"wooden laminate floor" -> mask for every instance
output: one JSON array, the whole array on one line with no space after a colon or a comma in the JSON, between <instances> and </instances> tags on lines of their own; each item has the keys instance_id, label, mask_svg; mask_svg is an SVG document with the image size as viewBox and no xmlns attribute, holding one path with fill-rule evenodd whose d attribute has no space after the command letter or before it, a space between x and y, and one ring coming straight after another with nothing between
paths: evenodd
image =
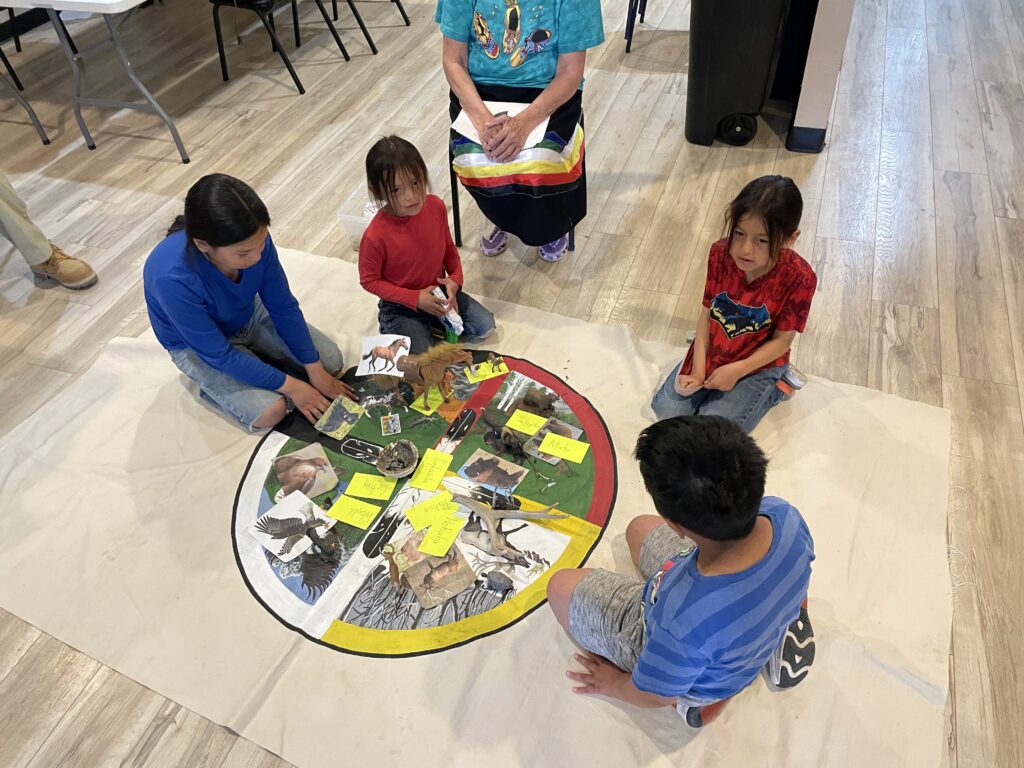
<instances>
[{"instance_id":1,"label":"wooden laminate floor","mask_svg":"<svg viewBox=\"0 0 1024 768\"><path fill-rule=\"evenodd\" d=\"M857 0L826 151L818 155L788 154L768 123L747 148L697 147L683 141L689 4L654 0L628 57L621 38L626 0L604 0L608 41L589 55L586 93L590 214L578 230L577 253L550 265L522 246L486 260L471 245L482 221L464 196L465 272L473 292L597 321L628 324L642 337L682 342L695 321L708 246L720 233L722 206L749 178L774 171L795 177L807 201L798 250L813 263L820 281L808 331L798 342L795 359L804 371L947 407L953 414L953 458L948 525L955 594L950 681L948 763L959 766L1024 766L1021 731L1024 585L1024 429L1024 0ZM394 131L414 141L438 170L437 189L448 194L444 170L447 102L431 2L407 2L414 25L406 29L389 1L359 3L382 52L373 58L344 7L340 28L354 59L343 63L311 3L301 4L305 43L292 59L309 92L300 98L253 17L225 11L227 36L241 32L243 45L229 44L232 82L221 82L207 0L167 0L132 17L123 30L135 66L177 122L194 162L182 166L165 131L152 116L86 109L99 149L86 152L67 103L70 73L50 29L26 35L24 53L10 56L54 142L43 148L15 103L0 93L0 162L49 236L99 269L102 282L82 294L36 286L16 252L0 242L0 433L9 431L86 369L113 336L136 335L147 326L140 282L142 261L176 212L187 187L205 172L225 171L252 182L270 206L277 243L353 261L343 205L362 184L362 157L376 136ZM278 759L0 610L0 765L279 767ZM86 85L131 94L113 58L102 54L87 63ZM70 24L82 47L101 38L94 20Z\"/></svg>"}]
</instances>

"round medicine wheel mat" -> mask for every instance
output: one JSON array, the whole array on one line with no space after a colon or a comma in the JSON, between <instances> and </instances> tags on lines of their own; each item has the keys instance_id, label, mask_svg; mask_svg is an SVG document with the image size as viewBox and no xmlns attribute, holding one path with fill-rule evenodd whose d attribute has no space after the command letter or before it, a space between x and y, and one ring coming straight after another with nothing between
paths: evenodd
<instances>
[{"instance_id":1,"label":"round medicine wheel mat","mask_svg":"<svg viewBox=\"0 0 1024 768\"><path fill-rule=\"evenodd\" d=\"M509 627L543 604L548 577L556 570L581 566L600 539L615 503L617 480L614 446L604 421L588 400L557 376L522 359L475 351L472 365L450 366L451 400L415 398L412 388L396 377L344 377L360 395L359 408L333 406L316 429L295 411L259 442L238 485L232 519L233 551L244 581L255 598L282 623L311 640L344 652L372 656L411 656L453 648ZM375 469L382 447L399 439L414 443L421 461L429 449L452 456L437 492L414 488L408 476L391 483ZM454 494L445 514L432 522L421 519L431 500L445 492ZM498 520L493 534L478 507L460 497L514 514ZM448 546L439 519L459 517L454 544ZM516 512L565 513L558 518L518 519ZM539 450L542 443L566 458Z\"/></svg>"}]
</instances>

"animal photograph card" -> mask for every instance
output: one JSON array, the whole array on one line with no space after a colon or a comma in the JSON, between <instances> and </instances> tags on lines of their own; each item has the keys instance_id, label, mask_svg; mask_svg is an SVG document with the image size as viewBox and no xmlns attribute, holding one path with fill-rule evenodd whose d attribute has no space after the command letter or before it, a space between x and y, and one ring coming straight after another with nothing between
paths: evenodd
<instances>
[{"instance_id":1,"label":"animal photograph card","mask_svg":"<svg viewBox=\"0 0 1024 768\"><path fill-rule=\"evenodd\" d=\"M381 417L380 422L383 437L402 433L402 427L399 414L395 413Z\"/></svg>"},{"instance_id":2,"label":"animal photograph card","mask_svg":"<svg viewBox=\"0 0 1024 768\"><path fill-rule=\"evenodd\" d=\"M338 483L338 477L323 448L319 443L313 443L297 451L279 456L273 460L273 470L281 486L275 501L279 502L296 490L311 498L318 496L336 487Z\"/></svg>"},{"instance_id":3,"label":"animal photograph card","mask_svg":"<svg viewBox=\"0 0 1024 768\"><path fill-rule=\"evenodd\" d=\"M449 551L442 557L423 554L417 550L426 534L425 530L412 534L399 549L400 553L410 553L403 574L405 581L413 591L422 607L428 610L473 586L477 577L457 544L453 545ZM416 550L416 554L412 555L412 550Z\"/></svg>"},{"instance_id":4,"label":"animal photograph card","mask_svg":"<svg viewBox=\"0 0 1024 768\"><path fill-rule=\"evenodd\" d=\"M402 372L397 368L397 361L408 354L410 342L410 337L391 334L362 337L362 350L356 375L363 376L379 374L397 376L402 376Z\"/></svg>"},{"instance_id":5,"label":"animal photograph card","mask_svg":"<svg viewBox=\"0 0 1024 768\"><path fill-rule=\"evenodd\" d=\"M313 543L310 532L318 538L338 522L327 516L324 511L300 491L294 491L256 520L249 529L252 536L269 552L283 562L289 562L308 550Z\"/></svg>"},{"instance_id":6,"label":"animal photograph card","mask_svg":"<svg viewBox=\"0 0 1024 768\"><path fill-rule=\"evenodd\" d=\"M553 418L540 428L523 447L524 452L533 457L552 465L556 465L560 461L558 457L539 451L540 444L549 433L576 440L583 434L583 430L558 419Z\"/></svg>"},{"instance_id":7,"label":"animal photograph card","mask_svg":"<svg viewBox=\"0 0 1024 768\"><path fill-rule=\"evenodd\" d=\"M343 439L355 425L363 414L365 409L357 403L344 396L339 396L329 407L315 425L315 429L322 433L339 440Z\"/></svg>"},{"instance_id":8,"label":"animal photograph card","mask_svg":"<svg viewBox=\"0 0 1024 768\"><path fill-rule=\"evenodd\" d=\"M528 473L527 469L492 454L482 449L477 449L457 472L458 475L486 489L509 494L521 483Z\"/></svg>"}]
</instances>

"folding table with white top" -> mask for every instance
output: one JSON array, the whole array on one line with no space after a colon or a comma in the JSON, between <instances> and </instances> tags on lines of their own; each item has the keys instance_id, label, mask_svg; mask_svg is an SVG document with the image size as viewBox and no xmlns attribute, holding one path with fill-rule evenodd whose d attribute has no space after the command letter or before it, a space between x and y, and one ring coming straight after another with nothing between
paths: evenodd
<instances>
[{"instance_id":1,"label":"folding table with white top","mask_svg":"<svg viewBox=\"0 0 1024 768\"><path fill-rule=\"evenodd\" d=\"M18 7L45 8L71 67L73 82L73 110L76 121L89 149L95 149L96 145L81 113L82 105L134 110L158 115L167 127L176 145L183 163L189 164L190 160L174 122L135 73L120 38L119 27L145 0L18 0ZM80 61L86 54L107 43L113 44L126 75L145 100L145 103L131 102L83 96L81 92L81 80ZM90 13L102 16L109 33L109 39L86 51L75 52L68 35L58 16L61 11ZM114 18L120 14L125 14L121 20Z\"/></svg>"}]
</instances>

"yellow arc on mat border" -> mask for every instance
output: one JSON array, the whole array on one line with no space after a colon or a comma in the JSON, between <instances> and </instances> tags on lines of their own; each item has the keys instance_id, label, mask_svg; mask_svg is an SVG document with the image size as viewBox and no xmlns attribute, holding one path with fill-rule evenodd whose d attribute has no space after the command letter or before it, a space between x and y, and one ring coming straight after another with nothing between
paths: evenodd
<instances>
[{"instance_id":1,"label":"yellow arc on mat border","mask_svg":"<svg viewBox=\"0 0 1024 768\"><path fill-rule=\"evenodd\" d=\"M509 600L493 609L444 626L406 630L365 628L335 620L322 637L321 641L353 652L375 655L406 655L440 650L504 628L537 606L545 599L547 583L553 573L562 568L578 567L599 537L602 530L599 526L577 517L572 516L563 519L535 521L533 523L567 535L571 538L560 558L536 580ZM522 498L523 511L535 511L544 507L534 502Z\"/></svg>"}]
</instances>

